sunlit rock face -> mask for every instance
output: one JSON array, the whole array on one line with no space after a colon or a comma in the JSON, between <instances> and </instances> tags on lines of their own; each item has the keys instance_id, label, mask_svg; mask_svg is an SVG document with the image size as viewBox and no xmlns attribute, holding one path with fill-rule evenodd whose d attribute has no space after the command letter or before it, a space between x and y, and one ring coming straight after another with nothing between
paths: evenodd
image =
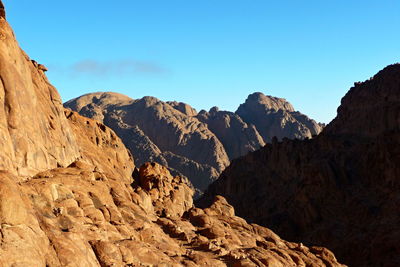
<instances>
[{"instance_id":1,"label":"sunlit rock face","mask_svg":"<svg viewBox=\"0 0 400 267\"><path fill-rule=\"evenodd\" d=\"M307 244L322 244L333 250L340 260L351 266L396 266L400 264L399 250L400 226L399 200L400 184L400 87L400 64L395 64L385 68L369 80L362 83L356 83L344 97L336 118L314 139L305 141L284 139L282 143L276 140L270 145L232 162L215 183L211 185L201 202L206 203L212 200L215 195L222 195L235 207L237 214L251 221L270 228L285 238Z\"/></svg>"},{"instance_id":2,"label":"sunlit rock face","mask_svg":"<svg viewBox=\"0 0 400 267\"><path fill-rule=\"evenodd\" d=\"M14 34L4 17L4 8L0 3L0 135L0 145L2 152L0 158L0 169L6 169L19 176L28 176L42 170L68 165L80 156L75 137L64 115L64 109L58 92L48 81L43 71L36 62L31 60L19 47L15 39Z\"/></svg>"}]
</instances>

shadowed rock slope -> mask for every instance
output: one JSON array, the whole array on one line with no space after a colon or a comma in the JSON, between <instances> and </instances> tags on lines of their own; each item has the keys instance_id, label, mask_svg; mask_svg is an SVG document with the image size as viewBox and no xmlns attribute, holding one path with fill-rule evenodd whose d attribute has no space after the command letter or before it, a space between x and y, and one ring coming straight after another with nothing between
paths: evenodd
<instances>
[{"instance_id":1,"label":"shadowed rock slope","mask_svg":"<svg viewBox=\"0 0 400 267\"><path fill-rule=\"evenodd\" d=\"M310 138L320 132L321 126L298 112L294 112L293 108L286 100L267 96L257 93L250 95L245 104L241 105L237 113L222 111L215 107L208 112L203 110L198 113L190 105L179 102L164 102L152 97L146 97L136 100L131 99L126 96L115 93L93 93L76 98L64 103L66 107L78 112L82 115L98 120L110 127L117 133L134 156L137 162L141 164L148 161L154 161L166 166L175 174L183 175L189 178L194 187L202 191L206 189L209 184L215 180L231 160L263 147L273 136L295 138Z\"/></svg>"},{"instance_id":2,"label":"shadowed rock slope","mask_svg":"<svg viewBox=\"0 0 400 267\"><path fill-rule=\"evenodd\" d=\"M334 251L340 260L352 266L400 266L400 178L400 64L387 67L368 81L355 84L342 100L337 116L324 130L320 135L311 140L300 141L287 139L279 143L275 140L273 144L232 162L217 181L211 185L202 202L206 203L217 195L223 195L235 208L239 215L253 222L269 227L289 240L303 241L307 244L323 244Z\"/></svg>"},{"instance_id":3,"label":"shadowed rock slope","mask_svg":"<svg viewBox=\"0 0 400 267\"><path fill-rule=\"evenodd\" d=\"M36 267L81 266L341 266L329 250L319 247L306 247L301 244L286 242L266 228L251 224L234 215L234 209L219 195L210 207L203 209L194 208L192 198L193 191L185 179L172 176L166 168L154 163L147 163L139 169L135 168L131 155L114 132L103 124L62 108L60 99L56 91L47 81L43 72L44 68L33 62L19 49L12 32L3 15L0 20L0 65L2 118L1 131L2 148L0 154L0 266Z\"/></svg>"}]
</instances>

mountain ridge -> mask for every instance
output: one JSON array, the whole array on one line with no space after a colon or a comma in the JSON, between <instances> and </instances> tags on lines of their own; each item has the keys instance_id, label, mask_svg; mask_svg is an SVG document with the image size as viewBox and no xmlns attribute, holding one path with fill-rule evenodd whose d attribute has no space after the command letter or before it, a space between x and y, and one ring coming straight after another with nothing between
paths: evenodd
<instances>
[{"instance_id":1,"label":"mountain ridge","mask_svg":"<svg viewBox=\"0 0 400 267\"><path fill-rule=\"evenodd\" d=\"M318 134L322 127L306 116L298 112L286 100L257 93L251 94L245 104L241 105L238 110L245 109L249 106L255 106L259 112L252 113L245 121L237 112L222 111L215 107L208 111L202 110L198 112L188 104L175 101L162 101L154 97L146 96L139 99L133 99L113 92L99 92L91 94L87 94L67 101L64 106L78 112L82 115L99 120L116 131L139 162L154 161L169 167L173 173L188 177L197 190L204 191L211 182L215 180L232 159L245 155L262 147L272 138L271 134L278 134L280 138L284 137L295 138L312 138L312 134ZM265 128L274 123L274 131L270 132ZM141 133L128 131L128 128L136 129ZM250 99L255 99L256 103L248 103ZM252 124L255 119L259 128ZM145 148L146 154L142 153ZM210 160L204 161L205 157ZM263 137L259 132L264 133Z\"/></svg>"},{"instance_id":2,"label":"mountain ridge","mask_svg":"<svg viewBox=\"0 0 400 267\"><path fill-rule=\"evenodd\" d=\"M222 195L235 207L239 215L253 222L269 227L289 240L300 241L309 244L322 243L334 251L340 260L351 266L396 266L400 264L398 239L400 235L398 208L400 204L396 195L400 190L399 180L400 174L400 64L393 64L383 69L370 79L362 83L356 83L343 98L336 118L314 139L301 141L285 139L280 142L274 139L271 146L267 146L234 161L208 189L203 198L196 204L206 203L215 195Z\"/></svg>"}]
</instances>

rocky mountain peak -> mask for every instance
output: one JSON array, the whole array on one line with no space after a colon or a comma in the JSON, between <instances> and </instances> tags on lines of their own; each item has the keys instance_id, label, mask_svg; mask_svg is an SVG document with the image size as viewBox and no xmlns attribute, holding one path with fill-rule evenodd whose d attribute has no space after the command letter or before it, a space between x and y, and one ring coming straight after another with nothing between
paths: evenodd
<instances>
[{"instance_id":1,"label":"rocky mountain peak","mask_svg":"<svg viewBox=\"0 0 400 267\"><path fill-rule=\"evenodd\" d=\"M261 106L266 110L272 110L276 111L281 110L292 112L294 112L294 109L292 105L285 99L266 95L260 92L257 92L250 94L243 105L254 107ZM239 109L241 108L240 106Z\"/></svg>"},{"instance_id":2,"label":"rocky mountain peak","mask_svg":"<svg viewBox=\"0 0 400 267\"><path fill-rule=\"evenodd\" d=\"M376 136L385 132L395 131L399 130L400 125L398 120L400 96L400 64L394 64L388 66L379 72L370 79L364 82L355 84L342 99L337 116L326 128L323 134L342 134L362 136L366 137Z\"/></svg>"},{"instance_id":3,"label":"rocky mountain peak","mask_svg":"<svg viewBox=\"0 0 400 267\"><path fill-rule=\"evenodd\" d=\"M284 99L265 95L262 93L259 92L250 94L244 103L240 105L236 112L246 123L254 125L263 138L265 142L271 142L272 138L275 137L280 140L285 137L292 139L298 139L311 138L320 133L322 129L321 125L299 112L295 112L293 106Z\"/></svg>"}]
</instances>

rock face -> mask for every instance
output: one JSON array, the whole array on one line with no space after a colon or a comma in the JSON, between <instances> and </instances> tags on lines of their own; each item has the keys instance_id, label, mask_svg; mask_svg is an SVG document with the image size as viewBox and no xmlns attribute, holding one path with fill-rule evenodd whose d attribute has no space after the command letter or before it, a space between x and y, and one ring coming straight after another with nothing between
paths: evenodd
<instances>
[{"instance_id":1,"label":"rock face","mask_svg":"<svg viewBox=\"0 0 400 267\"><path fill-rule=\"evenodd\" d=\"M400 266L400 209L400 179L400 100L400 64L387 67L365 83L357 83L344 97L337 116L324 130L320 135L311 140L299 141L284 140L280 143L276 142L233 162L215 183L211 185L202 203L210 202L216 195L223 195L235 208L239 214L250 221L269 227L285 238L295 241L302 241L308 244L323 244L334 251L340 260L351 266Z\"/></svg>"},{"instance_id":2,"label":"rock face","mask_svg":"<svg viewBox=\"0 0 400 267\"><path fill-rule=\"evenodd\" d=\"M171 175L167 169L155 163L144 164L140 169L135 168L131 155L114 132L100 122L84 117L73 111L63 109L56 90L47 82L42 69L36 67L19 48L6 21L0 17L1 34L7 38L0 40L1 104L3 108L1 129L0 172L0 266L36 266L41 267L80 266L341 266L329 250L319 247L306 247L301 244L284 241L268 229L252 224L234 215L234 209L220 195L204 210L193 207L193 190L186 179Z\"/></svg>"},{"instance_id":3,"label":"rock face","mask_svg":"<svg viewBox=\"0 0 400 267\"><path fill-rule=\"evenodd\" d=\"M1 3L0 8L0 108L0 145L1 149L0 162L0 169L6 169L20 177L29 176L39 171L60 166L67 166L79 156L78 145L65 116L61 100L57 91L48 81L42 70L38 69L37 65L19 48L12 31L4 17L4 8Z\"/></svg>"},{"instance_id":4,"label":"rock face","mask_svg":"<svg viewBox=\"0 0 400 267\"><path fill-rule=\"evenodd\" d=\"M285 137L292 139L297 139L312 138L312 136L317 135L321 132L322 126L306 116L300 113L295 111L292 105L284 99L265 95L261 93L254 93L249 95L245 103L239 106L238 110L236 112L243 120L249 124L253 124L257 129L266 142L270 143L273 137L277 137L280 140Z\"/></svg>"},{"instance_id":5,"label":"rock face","mask_svg":"<svg viewBox=\"0 0 400 267\"><path fill-rule=\"evenodd\" d=\"M139 164L151 161L157 162L168 167L171 172L188 177L195 187L201 191L205 190L210 183L215 180L230 161L262 147L276 135L280 138L285 137L302 139L319 133L321 126L300 113L294 111L293 107L283 99L268 97L259 93L250 95L246 103L240 106L237 113L222 111L215 107L208 112L203 110L198 113L190 105L180 102L164 102L152 97L146 97L136 100L131 99L126 96L114 93L93 93L68 101L65 106L83 115L100 121L110 127L119 135L130 150Z\"/></svg>"}]
</instances>

